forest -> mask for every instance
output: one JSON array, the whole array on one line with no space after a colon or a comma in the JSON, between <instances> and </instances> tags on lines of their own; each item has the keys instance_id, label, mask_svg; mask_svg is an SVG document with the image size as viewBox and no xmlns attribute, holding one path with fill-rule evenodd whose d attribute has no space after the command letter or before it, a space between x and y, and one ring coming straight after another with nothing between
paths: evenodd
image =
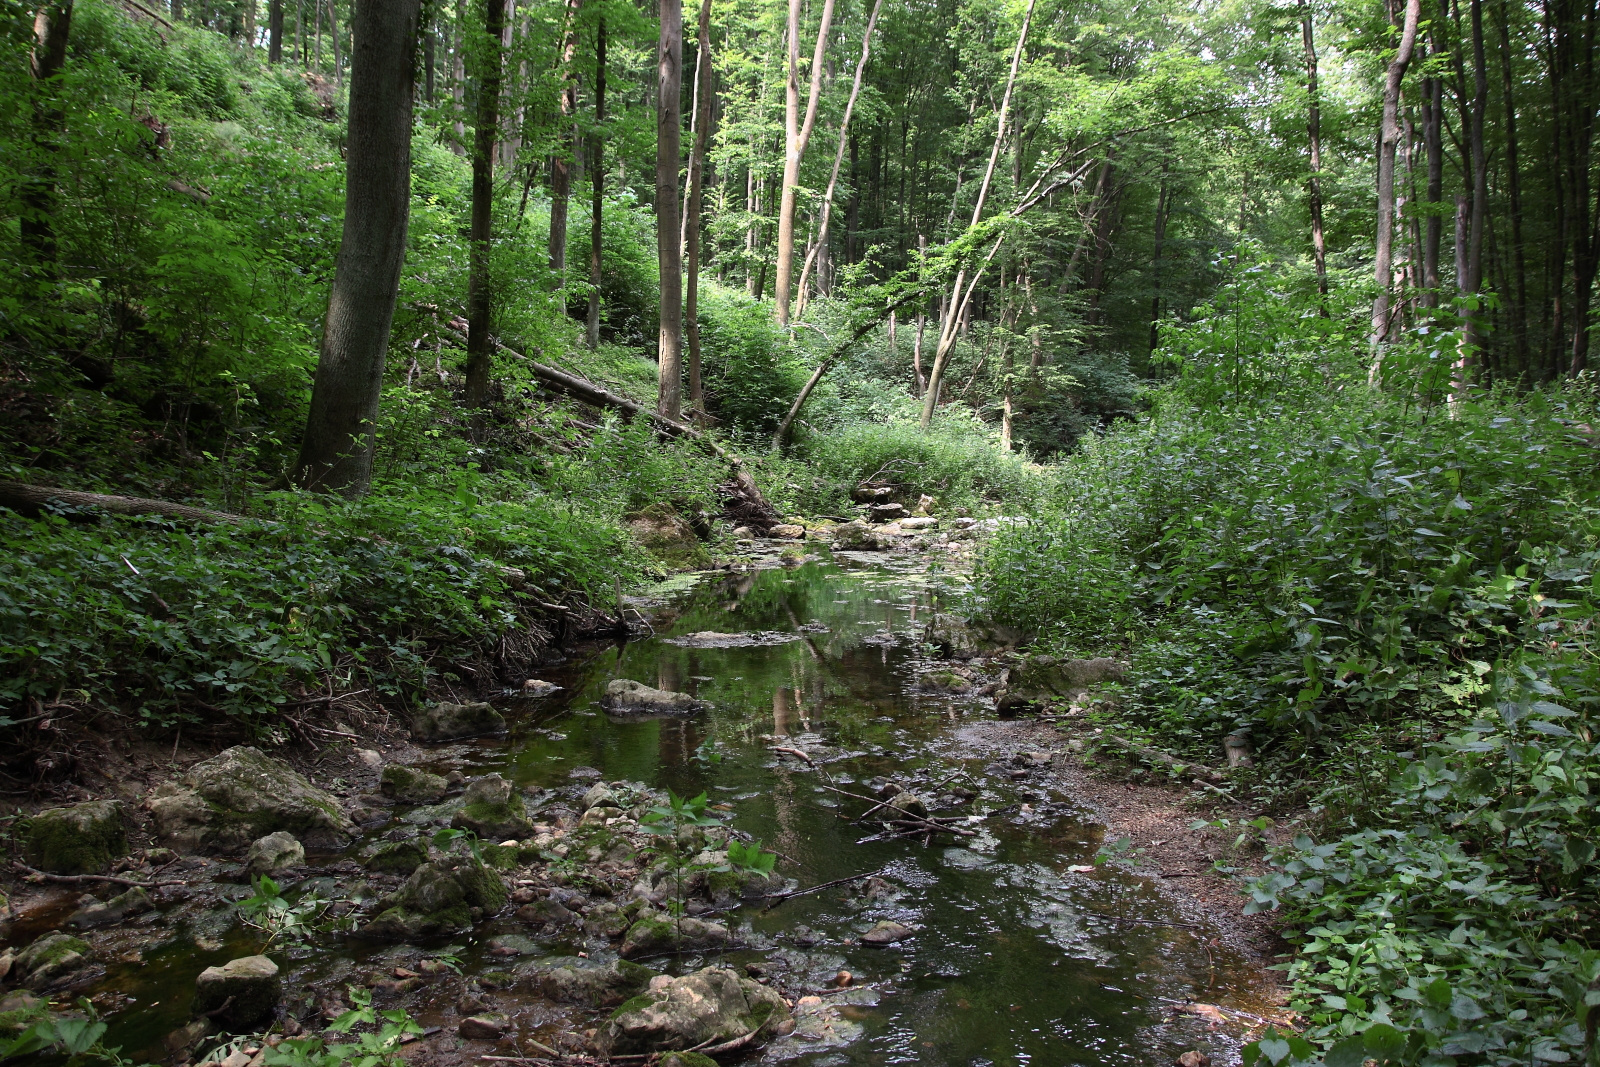
<instances>
[{"instance_id":1,"label":"forest","mask_svg":"<svg viewBox=\"0 0 1600 1067\"><path fill-rule=\"evenodd\" d=\"M1117 660L1117 677L1060 713L1088 765L1215 803L1231 909L1271 921L1285 1010L1212 1055L1250 1067L1600 1063L1600 648L1600 379L1590 367L1600 249L1600 0L700 0L83 0L0 0L0 727L8 860L31 810L87 795L93 737L308 750L445 700L488 698L585 640L642 633L637 598L674 573L747 570L764 543L795 567L815 548L945 552L960 613L1051 657ZM29 1014L12 1026L0 1000L0 1058L39 1054L140 1062ZM325 1049L318 1067L399 1062L395 1043L362 1060Z\"/></svg>"}]
</instances>

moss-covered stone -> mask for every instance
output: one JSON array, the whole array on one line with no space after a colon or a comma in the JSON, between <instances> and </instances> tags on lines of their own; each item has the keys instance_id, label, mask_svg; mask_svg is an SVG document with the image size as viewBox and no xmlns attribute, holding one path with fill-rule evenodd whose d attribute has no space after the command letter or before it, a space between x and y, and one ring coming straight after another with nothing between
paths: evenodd
<instances>
[{"instance_id":1,"label":"moss-covered stone","mask_svg":"<svg viewBox=\"0 0 1600 1067\"><path fill-rule=\"evenodd\" d=\"M82 929L113 925L121 922L133 916L153 910L154 904L144 888L134 887L104 902L98 902L79 909L68 918L69 925Z\"/></svg>"},{"instance_id":2,"label":"moss-covered stone","mask_svg":"<svg viewBox=\"0 0 1600 1067\"><path fill-rule=\"evenodd\" d=\"M488 842L529 837L533 834L532 822L527 818L525 804L521 796L515 793L512 784L498 774L491 774L475 780L469 785L463 797L463 807L452 817L452 826L471 830L481 839Z\"/></svg>"},{"instance_id":3,"label":"moss-covered stone","mask_svg":"<svg viewBox=\"0 0 1600 1067\"><path fill-rule=\"evenodd\" d=\"M663 952L713 948L726 944L731 940L731 934L725 926L690 917L676 918L653 913L640 916L628 930L619 951L623 957L628 958L651 955Z\"/></svg>"},{"instance_id":4,"label":"moss-covered stone","mask_svg":"<svg viewBox=\"0 0 1600 1067\"><path fill-rule=\"evenodd\" d=\"M380 940L409 941L421 938L453 935L471 929L474 911L485 917L500 912L509 897L500 875L469 856L430 861L417 867L404 885L384 902L384 910L358 931L362 936Z\"/></svg>"},{"instance_id":5,"label":"moss-covered stone","mask_svg":"<svg viewBox=\"0 0 1600 1067\"><path fill-rule=\"evenodd\" d=\"M702 1053L690 1051L669 1053L658 1061L658 1067L719 1067L716 1061Z\"/></svg>"},{"instance_id":6,"label":"moss-covered stone","mask_svg":"<svg viewBox=\"0 0 1600 1067\"><path fill-rule=\"evenodd\" d=\"M599 1047L608 1055L684 1050L744 1037L754 1031L757 1041L773 1036L792 1015L778 993L727 969L711 967L661 983L624 1003L607 1020L598 1037Z\"/></svg>"},{"instance_id":7,"label":"moss-covered stone","mask_svg":"<svg viewBox=\"0 0 1600 1067\"><path fill-rule=\"evenodd\" d=\"M387 842L381 845L366 859L364 866L371 871L409 875L428 860L429 852L426 843L419 838L396 842Z\"/></svg>"},{"instance_id":8,"label":"moss-covered stone","mask_svg":"<svg viewBox=\"0 0 1600 1067\"><path fill-rule=\"evenodd\" d=\"M658 559L676 569L703 569L711 566L712 561L690 522L668 503L657 503L624 516L625 524L638 542Z\"/></svg>"},{"instance_id":9,"label":"moss-covered stone","mask_svg":"<svg viewBox=\"0 0 1600 1067\"><path fill-rule=\"evenodd\" d=\"M413 717L411 728L413 736L423 741L442 741L504 732L506 728L505 718L487 702L474 702L465 704L443 703L419 710Z\"/></svg>"},{"instance_id":10,"label":"moss-covered stone","mask_svg":"<svg viewBox=\"0 0 1600 1067\"><path fill-rule=\"evenodd\" d=\"M32 866L52 873L72 875L105 873L114 859L127 854L128 848L123 821L123 804L114 800L101 800L45 810L30 818L23 833L26 854Z\"/></svg>"},{"instance_id":11,"label":"moss-covered stone","mask_svg":"<svg viewBox=\"0 0 1600 1067\"><path fill-rule=\"evenodd\" d=\"M60 933L51 933L38 938L18 955L13 963L11 976L28 989L38 992L62 983L91 963L93 953L89 943L79 938Z\"/></svg>"},{"instance_id":12,"label":"moss-covered stone","mask_svg":"<svg viewBox=\"0 0 1600 1067\"><path fill-rule=\"evenodd\" d=\"M552 957L519 966L518 976L532 991L557 1002L579 1004L600 1008L619 1004L634 996L647 985L655 973L646 967L624 960L616 960L606 963L580 957Z\"/></svg>"},{"instance_id":13,"label":"moss-covered stone","mask_svg":"<svg viewBox=\"0 0 1600 1067\"><path fill-rule=\"evenodd\" d=\"M277 831L286 831L313 847L344 847L354 836L357 829L332 795L315 786L283 760L271 757L251 746L236 746L191 768L180 782L161 786L149 804L162 837L175 847L191 849L235 849Z\"/></svg>"},{"instance_id":14,"label":"moss-covered stone","mask_svg":"<svg viewBox=\"0 0 1600 1067\"><path fill-rule=\"evenodd\" d=\"M416 768L391 763L383 768L380 778L380 790L383 795L403 804L422 804L435 803L444 797L449 787L444 777Z\"/></svg>"}]
</instances>

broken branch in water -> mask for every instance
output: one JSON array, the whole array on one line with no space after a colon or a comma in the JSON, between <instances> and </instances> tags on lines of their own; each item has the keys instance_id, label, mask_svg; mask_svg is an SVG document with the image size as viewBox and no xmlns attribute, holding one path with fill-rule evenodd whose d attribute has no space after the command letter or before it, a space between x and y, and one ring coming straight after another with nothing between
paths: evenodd
<instances>
[{"instance_id":1,"label":"broken branch in water","mask_svg":"<svg viewBox=\"0 0 1600 1067\"><path fill-rule=\"evenodd\" d=\"M804 889L766 895L772 901L765 910L769 910L788 899L799 896L808 895L838 885L878 876L889 869L885 867L874 871L837 879Z\"/></svg>"},{"instance_id":2,"label":"broken branch in water","mask_svg":"<svg viewBox=\"0 0 1600 1067\"><path fill-rule=\"evenodd\" d=\"M107 883L135 888L150 889L168 886L180 886L188 884L182 881L174 880L154 882L144 882L115 876L86 874L78 875L60 875L36 869L14 860L12 865L32 880L70 884Z\"/></svg>"}]
</instances>

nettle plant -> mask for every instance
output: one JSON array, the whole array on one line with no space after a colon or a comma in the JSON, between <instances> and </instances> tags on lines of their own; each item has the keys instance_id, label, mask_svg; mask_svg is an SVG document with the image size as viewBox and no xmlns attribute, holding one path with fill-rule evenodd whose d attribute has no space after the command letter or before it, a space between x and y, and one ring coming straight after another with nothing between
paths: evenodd
<instances>
[{"instance_id":1,"label":"nettle plant","mask_svg":"<svg viewBox=\"0 0 1600 1067\"><path fill-rule=\"evenodd\" d=\"M759 840L747 844L732 837L728 837L725 863L695 863L692 858L699 852L703 836L694 831L723 826L722 816L709 809L709 795L704 792L686 800L669 789L666 804L651 806L641 820L641 829L656 839L649 851L666 861L673 877L674 891L667 903L668 912L680 921L687 905L684 889L685 878L696 872L716 873L725 872L766 876L774 869L777 857L775 853L764 851Z\"/></svg>"},{"instance_id":2,"label":"nettle plant","mask_svg":"<svg viewBox=\"0 0 1600 1067\"><path fill-rule=\"evenodd\" d=\"M346 1043L330 1043L319 1037L291 1038L266 1051L266 1067L397 1067L405 1062L399 1050L408 1037L423 1034L423 1027L403 1010L378 1010L372 1007L372 991L350 986L348 992L353 1008L340 1016L327 1029L346 1035L358 1027L370 1028L354 1035L354 1040Z\"/></svg>"}]
</instances>

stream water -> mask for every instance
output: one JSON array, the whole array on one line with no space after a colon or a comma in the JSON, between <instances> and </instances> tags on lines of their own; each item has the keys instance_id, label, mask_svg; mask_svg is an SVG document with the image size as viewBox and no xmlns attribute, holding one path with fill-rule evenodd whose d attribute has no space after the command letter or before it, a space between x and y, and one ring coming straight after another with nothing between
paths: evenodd
<instances>
[{"instance_id":1,"label":"stream water","mask_svg":"<svg viewBox=\"0 0 1600 1067\"><path fill-rule=\"evenodd\" d=\"M880 869L903 893L865 905L846 885L768 907L750 904L729 919L748 926L745 948L722 955L737 965L780 957L793 968L815 972L817 989L843 967L864 987L840 996L837 1020L818 1041L792 1036L746 1059L822 1065L1167 1064L1187 1048L1232 1060L1236 1037L1172 1008L1189 999L1258 1011L1259 970L1207 930L1192 927L1144 874L1094 862L1102 831L1069 796L1052 795L1035 780L1015 781L964 741L962 731L994 716L986 700L925 694L915 688L922 627L962 578L931 571L927 558L840 554L792 567L706 575L664 595L651 616L656 636L575 656L543 674L563 689L540 700L507 699L510 736L435 749L436 768L501 773L523 787L564 787L602 775L709 797L728 811L730 823L780 853L779 871L805 887ZM110 967L101 989L123 997L108 1038L128 1052L157 1057L162 1035L187 1021L186 994L198 969L256 948L248 932L219 921L210 939L193 930ZM866 793L873 777L942 781L961 771L980 791L962 812L988 813L969 838L868 840L877 827L850 822L867 806L826 787ZM614 721L597 704L608 680L625 677L698 696L710 709L687 720ZM338 941L280 952L289 990L369 966L394 949ZM491 965L481 946L512 925L487 924L451 946L468 974ZM760 646L707 649L673 643L698 631L774 634ZM858 934L883 917L914 928L912 938L887 950L860 945ZM821 769L773 752L775 744L810 750ZM551 947L552 953L587 947L571 942ZM551 1028L572 1025L552 1010ZM449 1025L423 1011L422 1022Z\"/></svg>"}]
</instances>

